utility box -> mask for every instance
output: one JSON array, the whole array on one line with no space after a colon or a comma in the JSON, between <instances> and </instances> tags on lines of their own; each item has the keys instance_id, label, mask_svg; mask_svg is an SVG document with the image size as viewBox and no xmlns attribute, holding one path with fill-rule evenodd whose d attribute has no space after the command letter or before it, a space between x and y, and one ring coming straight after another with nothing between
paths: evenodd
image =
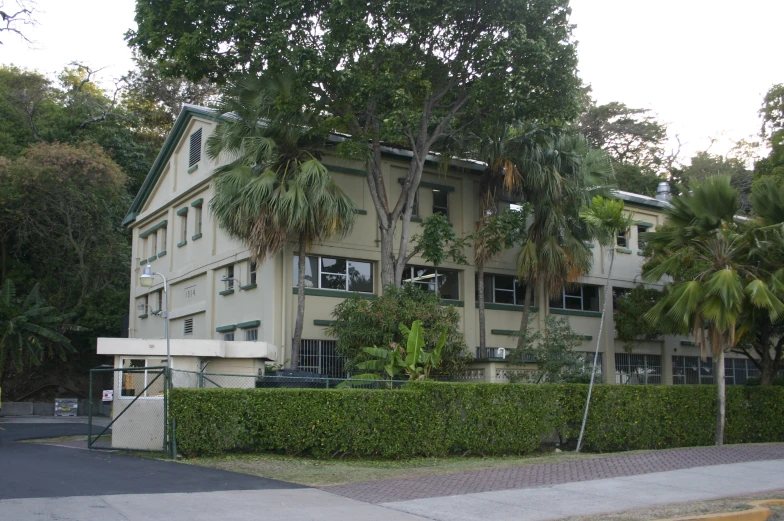
<instances>
[{"instance_id":1,"label":"utility box","mask_svg":"<svg viewBox=\"0 0 784 521\"><path fill-rule=\"evenodd\" d=\"M78 412L78 398L55 398L55 407L54 416L66 417L77 416Z\"/></svg>"}]
</instances>

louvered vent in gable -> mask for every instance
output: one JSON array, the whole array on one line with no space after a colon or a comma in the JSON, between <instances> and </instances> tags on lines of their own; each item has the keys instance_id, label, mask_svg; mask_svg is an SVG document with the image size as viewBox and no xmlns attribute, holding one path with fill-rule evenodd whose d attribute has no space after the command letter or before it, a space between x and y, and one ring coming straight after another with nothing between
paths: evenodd
<instances>
[{"instance_id":1,"label":"louvered vent in gable","mask_svg":"<svg viewBox=\"0 0 784 521\"><path fill-rule=\"evenodd\" d=\"M186 318L184 322L184 334L187 335L193 334L193 318Z\"/></svg>"},{"instance_id":2,"label":"louvered vent in gable","mask_svg":"<svg viewBox=\"0 0 784 521\"><path fill-rule=\"evenodd\" d=\"M189 167L190 167L196 164L200 161L201 157L202 129L200 129L190 135L190 150Z\"/></svg>"}]
</instances>

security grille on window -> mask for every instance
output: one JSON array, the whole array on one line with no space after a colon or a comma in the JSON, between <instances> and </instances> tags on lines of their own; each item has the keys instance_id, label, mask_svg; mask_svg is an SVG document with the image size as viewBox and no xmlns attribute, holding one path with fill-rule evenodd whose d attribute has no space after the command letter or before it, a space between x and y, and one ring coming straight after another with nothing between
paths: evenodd
<instances>
[{"instance_id":1,"label":"security grille on window","mask_svg":"<svg viewBox=\"0 0 784 521\"><path fill-rule=\"evenodd\" d=\"M257 265L256 261L252 260L251 260L249 264L249 284L256 284L257 266Z\"/></svg>"},{"instance_id":2,"label":"security grille on window","mask_svg":"<svg viewBox=\"0 0 784 521\"><path fill-rule=\"evenodd\" d=\"M661 384L661 355L644 355L638 354L616 353L615 358L616 367L615 374L617 384Z\"/></svg>"},{"instance_id":3,"label":"security grille on window","mask_svg":"<svg viewBox=\"0 0 784 521\"><path fill-rule=\"evenodd\" d=\"M439 214L443 215L448 218L449 217L448 202L448 192L444 190L433 189L433 201L432 214Z\"/></svg>"},{"instance_id":4,"label":"security grille on window","mask_svg":"<svg viewBox=\"0 0 784 521\"><path fill-rule=\"evenodd\" d=\"M200 161L201 157L202 129L198 129L197 131L190 135L190 146L189 167L190 167L196 164Z\"/></svg>"},{"instance_id":5,"label":"security grille on window","mask_svg":"<svg viewBox=\"0 0 784 521\"><path fill-rule=\"evenodd\" d=\"M437 293L442 299L455 300L459 300L459 271L438 268L411 266L410 265L405 267L403 274L403 284L410 283L422 290Z\"/></svg>"},{"instance_id":6,"label":"security grille on window","mask_svg":"<svg viewBox=\"0 0 784 521\"><path fill-rule=\"evenodd\" d=\"M369 262L328 257L307 257L305 265L305 287L349 291L354 292L373 293L374 289L373 272L373 265ZM294 257L293 286L298 286L298 258Z\"/></svg>"},{"instance_id":7,"label":"security grille on window","mask_svg":"<svg viewBox=\"0 0 784 521\"><path fill-rule=\"evenodd\" d=\"M564 289L561 294L550 299L550 308L583 311L600 311L599 294L599 286L581 285L575 288Z\"/></svg>"},{"instance_id":8,"label":"security grille on window","mask_svg":"<svg viewBox=\"0 0 784 521\"><path fill-rule=\"evenodd\" d=\"M745 385L749 378L760 378L760 373L759 371L752 361L746 358L725 358L725 381L727 385Z\"/></svg>"},{"instance_id":9,"label":"security grille on window","mask_svg":"<svg viewBox=\"0 0 784 521\"><path fill-rule=\"evenodd\" d=\"M224 333L223 338L224 341L234 341L235 337L233 332L229 333Z\"/></svg>"},{"instance_id":10,"label":"security grille on window","mask_svg":"<svg viewBox=\"0 0 784 521\"><path fill-rule=\"evenodd\" d=\"M186 318L184 321L184 335L189 335L193 334L193 318Z\"/></svg>"},{"instance_id":11,"label":"security grille on window","mask_svg":"<svg viewBox=\"0 0 784 521\"><path fill-rule=\"evenodd\" d=\"M249 329L245 330L245 341L251 341L255 342L258 341L258 328L251 328L253 329Z\"/></svg>"},{"instance_id":12,"label":"security grille on window","mask_svg":"<svg viewBox=\"0 0 784 521\"><path fill-rule=\"evenodd\" d=\"M490 303L520 305L524 305L526 286L518 281L515 277L507 275L486 275L484 281L485 302ZM535 300L533 294L531 296L531 305Z\"/></svg>"},{"instance_id":13,"label":"security grille on window","mask_svg":"<svg viewBox=\"0 0 784 521\"><path fill-rule=\"evenodd\" d=\"M336 341L332 340L310 340L302 339L300 349L300 361L299 368L303 371L314 372L321 375L325 375L331 378L346 378L348 375L345 369L345 359L336 353Z\"/></svg>"},{"instance_id":14,"label":"security grille on window","mask_svg":"<svg viewBox=\"0 0 784 521\"><path fill-rule=\"evenodd\" d=\"M713 358L709 358L703 362L699 356L672 356L673 370L673 384L680 385L707 384L714 384Z\"/></svg>"}]
</instances>

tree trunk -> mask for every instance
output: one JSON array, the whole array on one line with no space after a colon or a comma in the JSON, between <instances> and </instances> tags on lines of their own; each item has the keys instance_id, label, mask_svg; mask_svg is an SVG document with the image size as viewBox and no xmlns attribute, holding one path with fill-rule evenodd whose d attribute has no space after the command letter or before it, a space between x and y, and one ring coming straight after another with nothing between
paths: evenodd
<instances>
[{"instance_id":1,"label":"tree trunk","mask_svg":"<svg viewBox=\"0 0 784 521\"><path fill-rule=\"evenodd\" d=\"M394 228L391 230L385 230L380 223L379 227L380 233L381 279L382 293L389 284L395 284L395 269L396 265L393 251L394 251L393 239L394 233Z\"/></svg>"},{"instance_id":2,"label":"tree trunk","mask_svg":"<svg viewBox=\"0 0 784 521\"><path fill-rule=\"evenodd\" d=\"M722 345L715 360L716 364L716 379L718 395L715 442L717 446L723 445L724 441L724 430L726 410L726 385L725 380L724 351Z\"/></svg>"},{"instance_id":3,"label":"tree trunk","mask_svg":"<svg viewBox=\"0 0 784 521\"><path fill-rule=\"evenodd\" d=\"M305 289L306 259L307 255L306 248L307 243L304 231L300 236L299 242L298 263L298 285L297 314L291 352L291 368L298 371L301 339L304 322L305 300Z\"/></svg>"},{"instance_id":4,"label":"tree trunk","mask_svg":"<svg viewBox=\"0 0 784 521\"><path fill-rule=\"evenodd\" d=\"M2 259L2 267L0 271L0 286L5 281L7 272L7 254L8 246L6 236L0 242L1 253Z\"/></svg>"},{"instance_id":5,"label":"tree trunk","mask_svg":"<svg viewBox=\"0 0 784 521\"><path fill-rule=\"evenodd\" d=\"M485 309L484 280L484 262L477 262L478 278L478 303L479 313L480 357L484 358L487 357L486 344L486 332Z\"/></svg>"},{"instance_id":6,"label":"tree trunk","mask_svg":"<svg viewBox=\"0 0 784 521\"><path fill-rule=\"evenodd\" d=\"M775 368L772 363L766 363L762 362L762 369L760 372L760 385L765 386L773 386L773 380L776 374Z\"/></svg>"},{"instance_id":7,"label":"tree trunk","mask_svg":"<svg viewBox=\"0 0 784 521\"><path fill-rule=\"evenodd\" d=\"M530 311L530 304L533 288L532 284L528 283L526 285L522 316L517 344L517 349L522 349L524 345L525 332L528 326Z\"/></svg>"},{"instance_id":8,"label":"tree trunk","mask_svg":"<svg viewBox=\"0 0 784 521\"><path fill-rule=\"evenodd\" d=\"M577 443L576 452L580 451L588 414L595 377L599 351L601 342L608 298L611 291L610 279L614 262L615 248L610 249L610 262L605 287L603 300L602 313L592 367L592 371L582 423L580 432Z\"/></svg>"}]
</instances>

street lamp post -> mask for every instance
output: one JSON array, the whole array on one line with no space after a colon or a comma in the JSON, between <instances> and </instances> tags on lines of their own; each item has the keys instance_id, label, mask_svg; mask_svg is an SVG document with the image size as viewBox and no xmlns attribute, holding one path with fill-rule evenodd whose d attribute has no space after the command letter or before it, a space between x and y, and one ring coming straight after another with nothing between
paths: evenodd
<instances>
[{"instance_id":1,"label":"street lamp post","mask_svg":"<svg viewBox=\"0 0 784 521\"><path fill-rule=\"evenodd\" d=\"M154 284L155 275L160 276L163 281L163 289L165 296L164 309L162 311L164 320L166 344L167 367L170 371L172 367L171 361L170 348L169 315L168 310L169 305L168 298L168 286L166 278L162 274L152 271L151 265L147 263L140 277L140 284L144 287L152 287Z\"/></svg>"}]
</instances>

